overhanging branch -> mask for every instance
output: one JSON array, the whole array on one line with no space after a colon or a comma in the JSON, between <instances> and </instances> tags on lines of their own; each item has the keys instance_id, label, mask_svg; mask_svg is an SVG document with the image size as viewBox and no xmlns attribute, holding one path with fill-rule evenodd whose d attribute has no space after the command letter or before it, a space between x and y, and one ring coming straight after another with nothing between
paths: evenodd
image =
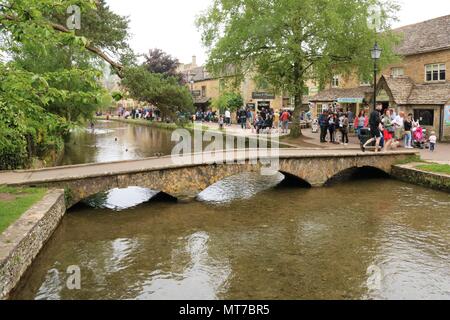
<instances>
[{"instance_id":1,"label":"overhanging branch","mask_svg":"<svg viewBox=\"0 0 450 320\"><path fill-rule=\"evenodd\" d=\"M123 76L123 71L124 67L119 63L116 62L100 49L88 43L84 46L87 50L97 55L111 66L117 73L120 78L124 77ZM52 22L48 22L49 25L53 30L64 33L72 33L72 31L61 25ZM4 20L15 22L18 22L18 19L16 17L9 15L0 15L0 26L3 19Z\"/></svg>"}]
</instances>

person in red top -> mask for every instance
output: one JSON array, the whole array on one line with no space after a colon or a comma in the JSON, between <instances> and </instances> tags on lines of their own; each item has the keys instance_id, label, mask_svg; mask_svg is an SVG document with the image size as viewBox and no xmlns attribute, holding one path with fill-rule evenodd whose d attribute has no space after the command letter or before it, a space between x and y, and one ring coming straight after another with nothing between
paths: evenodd
<instances>
[{"instance_id":1,"label":"person in red top","mask_svg":"<svg viewBox=\"0 0 450 320\"><path fill-rule=\"evenodd\" d=\"M288 133L289 126L289 122L290 116L289 112L285 110L282 114L280 118L280 120L282 123L282 133Z\"/></svg>"}]
</instances>

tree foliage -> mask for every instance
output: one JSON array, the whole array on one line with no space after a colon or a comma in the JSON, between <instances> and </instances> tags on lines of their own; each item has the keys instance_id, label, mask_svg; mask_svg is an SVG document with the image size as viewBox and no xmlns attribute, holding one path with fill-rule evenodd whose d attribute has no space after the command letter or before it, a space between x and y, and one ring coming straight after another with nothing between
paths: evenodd
<instances>
[{"instance_id":1,"label":"tree foliage","mask_svg":"<svg viewBox=\"0 0 450 320\"><path fill-rule=\"evenodd\" d=\"M158 108L165 117L174 117L177 112L193 112L193 102L192 97L187 87L180 85L177 78L167 76L160 73L153 73L148 71L147 67L144 64L143 66L127 68L124 71L124 77L121 84L126 87L131 97L137 100L146 102Z\"/></svg>"},{"instance_id":2,"label":"tree foliage","mask_svg":"<svg viewBox=\"0 0 450 320\"><path fill-rule=\"evenodd\" d=\"M373 68L369 51L376 40L384 50L382 64L393 60L392 48L396 38L388 31L393 17L398 7L393 2L374 0L214 0L211 7L198 19L197 23L202 32L203 44L211 50L207 68L216 74L224 74L232 65L235 70L235 77L242 77L247 74L256 74L258 78L265 80L278 91L291 94L295 99L294 125L292 132L293 136L300 136L299 116L302 104L302 95L307 80L311 79L323 84L334 74L346 74L355 73L366 77ZM368 22L371 9L378 6L380 14L377 20L378 28L374 30Z\"/></svg>"},{"instance_id":3,"label":"tree foliage","mask_svg":"<svg viewBox=\"0 0 450 320\"><path fill-rule=\"evenodd\" d=\"M65 17L67 8L74 3L66 0L0 0L0 27L2 31L0 42L0 56L7 56L9 60L0 60L0 136L0 169L8 169L27 166L32 156L40 157L52 150L57 150L62 147L64 137L69 131L72 122L91 117L94 109L105 101L105 92L99 84L100 72L98 57L108 60L100 48L118 53L124 44L127 26L126 20L111 15L103 1L80 0L76 1L84 16L84 29L77 33L69 31L58 22ZM110 34L106 33L111 24ZM104 17L111 21L101 21Z\"/></svg>"},{"instance_id":4,"label":"tree foliage","mask_svg":"<svg viewBox=\"0 0 450 320\"><path fill-rule=\"evenodd\" d=\"M223 112L228 109L232 112L236 111L244 105L244 101L242 97L239 93L227 91L228 92L224 92L217 98L213 99L212 104L213 107L219 109L221 113L225 113Z\"/></svg>"}]
</instances>

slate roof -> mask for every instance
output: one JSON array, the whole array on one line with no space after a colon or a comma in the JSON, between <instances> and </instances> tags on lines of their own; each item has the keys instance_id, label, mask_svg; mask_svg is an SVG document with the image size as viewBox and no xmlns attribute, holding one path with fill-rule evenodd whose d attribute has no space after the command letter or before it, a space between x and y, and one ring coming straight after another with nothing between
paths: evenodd
<instances>
[{"instance_id":1,"label":"slate roof","mask_svg":"<svg viewBox=\"0 0 450 320\"><path fill-rule=\"evenodd\" d=\"M395 50L397 54L405 56L446 49L450 49L450 15L440 17L425 21L420 23L409 25L395 29L393 31L402 35L402 39L401 44L397 46Z\"/></svg>"},{"instance_id":2,"label":"slate roof","mask_svg":"<svg viewBox=\"0 0 450 320\"><path fill-rule=\"evenodd\" d=\"M390 91L394 101L399 105L443 105L450 100L450 82L441 83L419 84L415 84L410 78L405 76L396 78L383 76L379 83L379 88L384 87L385 84Z\"/></svg>"}]
</instances>

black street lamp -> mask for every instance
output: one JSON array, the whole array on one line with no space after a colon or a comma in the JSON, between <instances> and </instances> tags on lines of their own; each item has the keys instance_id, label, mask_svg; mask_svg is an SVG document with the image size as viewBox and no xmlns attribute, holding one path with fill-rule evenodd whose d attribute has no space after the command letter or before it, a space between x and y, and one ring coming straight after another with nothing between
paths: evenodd
<instances>
[{"instance_id":1,"label":"black street lamp","mask_svg":"<svg viewBox=\"0 0 450 320\"><path fill-rule=\"evenodd\" d=\"M372 59L374 60L374 110L376 110L377 103L376 99L377 91L377 70L378 72L377 62L380 58L381 56L382 50L378 45L376 42L372 50L370 50Z\"/></svg>"}]
</instances>

